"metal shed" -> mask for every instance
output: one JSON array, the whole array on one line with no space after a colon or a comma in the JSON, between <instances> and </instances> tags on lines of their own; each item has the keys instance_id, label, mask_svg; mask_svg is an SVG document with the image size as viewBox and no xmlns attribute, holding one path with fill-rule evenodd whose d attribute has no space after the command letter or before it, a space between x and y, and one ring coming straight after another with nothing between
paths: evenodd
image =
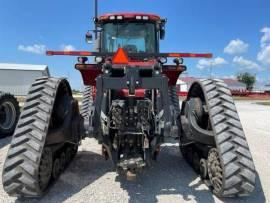
<instances>
[{"instance_id":1,"label":"metal shed","mask_svg":"<svg viewBox=\"0 0 270 203\"><path fill-rule=\"evenodd\" d=\"M7 92L13 94L17 96L23 96L27 95L30 86L36 78L40 77L49 76L50 76L49 70L47 65L38 65L22 64L18 64L0 63L0 91Z\"/></svg>"}]
</instances>

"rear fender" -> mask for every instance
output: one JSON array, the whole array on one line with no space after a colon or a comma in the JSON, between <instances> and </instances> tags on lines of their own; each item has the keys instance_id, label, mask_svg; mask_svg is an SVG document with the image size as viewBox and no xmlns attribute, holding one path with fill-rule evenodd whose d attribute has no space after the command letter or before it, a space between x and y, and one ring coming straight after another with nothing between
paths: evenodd
<instances>
[{"instance_id":1,"label":"rear fender","mask_svg":"<svg viewBox=\"0 0 270 203\"><path fill-rule=\"evenodd\" d=\"M81 74L83 79L84 85L89 86L96 86L96 79L98 76L98 75L102 74L102 69L101 65L95 64L77 64L76 63L75 68L80 71Z\"/></svg>"}]
</instances>

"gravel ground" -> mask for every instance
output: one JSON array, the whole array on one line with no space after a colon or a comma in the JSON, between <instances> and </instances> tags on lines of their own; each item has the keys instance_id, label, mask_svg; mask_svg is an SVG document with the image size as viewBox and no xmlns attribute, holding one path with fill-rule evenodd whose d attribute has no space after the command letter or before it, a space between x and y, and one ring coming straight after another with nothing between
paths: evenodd
<instances>
[{"instance_id":1,"label":"gravel ground","mask_svg":"<svg viewBox=\"0 0 270 203\"><path fill-rule=\"evenodd\" d=\"M192 170L186 163L179 152L177 144L165 144L162 148L162 150L158 160L151 168L147 169L139 176L135 182L129 182L117 175L114 171L111 161L105 161L101 155L101 146L93 139L88 139L84 140L75 159L42 199L24 200L23 202L52 202L54 203L61 202L148 202L192 202L270 202L270 150L269 146L270 140L270 106L264 106L255 104L255 102L241 101L236 104L245 130L248 141L254 160L258 174L256 188L253 194L249 197L234 199L219 199L212 195L211 193ZM0 139L0 173L1 173L9 142L11 138ZM0 202L22 202L14 198L10 197L4 192L1 182L0 184Z\"/></svg>"}]
</instances>

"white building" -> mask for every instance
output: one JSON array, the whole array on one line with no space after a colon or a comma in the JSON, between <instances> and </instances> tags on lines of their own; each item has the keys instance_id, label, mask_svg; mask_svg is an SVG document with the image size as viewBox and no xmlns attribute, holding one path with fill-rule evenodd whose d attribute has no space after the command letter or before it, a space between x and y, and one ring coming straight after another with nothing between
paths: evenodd
<instances>
[{"instance_id":1,"label":"white building","mask_svg":"<svg viewBox=\"0 0 270 203\"><path fill-rule=\"evenodd\" d=\"M49 70L47 65L36 65L20 64L16 64L0 63L0 91L1 91L13 94L17 96L23 96L27 95L30 86L34 81L36 78L50 76Z\"/></svg>"}]
</instances>

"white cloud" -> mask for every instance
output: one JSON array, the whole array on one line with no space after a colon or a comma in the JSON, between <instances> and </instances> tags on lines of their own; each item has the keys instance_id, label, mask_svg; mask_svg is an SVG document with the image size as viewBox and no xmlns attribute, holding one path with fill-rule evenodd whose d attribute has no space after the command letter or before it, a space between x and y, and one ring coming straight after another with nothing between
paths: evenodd
<instances>
[{"instance_id":1,"label":"white cloud","mask_svg":"<svg viewBox=\"0 0 270 203\"><path fill-rule=\"evenodd\" d=\"M257 60L261 62L262 64L266 65L270 65L270 29L269 27L265 27L260 31L264 34L263 35L261 38L261 49L257 56Z\"/></svg>"},{"instance_id":2,"label":"white cloud","mask_svg":"<svg viewBox=\"0 0 270 203\"><path fill-rule=\"evenodd\" d=\"M36 44L32 45L24 46L26 45L20 45L18 46L18 50L31 53L38 54L44 54L46 50L46 46L42 44Z\"/></svg>"},{"instance_id":3,"label":"white cloud","mask_svg":"<svg viewBox=\"0 0 270 203\"><path fill-rule=\"evenodd\" d=\"M264 33L261 39L261 47L265 47L268 43L269 46L270 40L270 28L269 27L265 27L260 31L263 33Z\"/></svg>"},{"instance_id":4,"label":"white cloud","mask_svg":"<svg viewBox=\"0 0 270 203\"><path fill-rule=\"evenodd\" d=\"M197 63L197 68L201 70L208 68L212 66L212 67L217 66L219 66L224 65L229 63L224 59L220 57L216 57L218 58L210 59L203 59L199 60L198 65Z\"/></svg>"},{"instance_id":5,"label":"white cloud","mask_svg":"<svg viewBox=\"0 0 270 203\"><path fill-rule=\"evenodd\" d=\"M229 44L224 48L224 53L231 54L231 55L240 54L247 52L249 45L250 44L246 43L239 39L235 39L237 40L231 40Z\"/></svg>"},{"instance_id":6,"label":"white cloud","mask_svg":"<svg viewBox=\"0 0 270 203\"><path fill-rule=\"evenodd\" d=\"M239 67L239 68L243 69L254 70L252 69L258 70L262 70L262 68L256 63L250 60L248 60L241 56L235 56L233 59L233 63Z\"/></svg>"},{"instance_id":7,"label":"white cloud","mask_svg":"<svg viewBox=\"0 0 270 203\"><path fill-rule=\"evenodd\" d=\"M267 46L263 48L262 49L258 54L257 56L257 60L261 62L262 64L267 65L267 64L270 65L270 45Z\"/></svg>"},{"instance_id":8,"label":"white cloud","mask_svg":"<svg viewBox=\"0 0 270 203\"><path fill-rule=\"evenodd\" d=\"M73 45L67 44L63 44L62 46L61 44L61 49L65 51L75 51L76 49Z\"/></svg>"}]
</instances>

